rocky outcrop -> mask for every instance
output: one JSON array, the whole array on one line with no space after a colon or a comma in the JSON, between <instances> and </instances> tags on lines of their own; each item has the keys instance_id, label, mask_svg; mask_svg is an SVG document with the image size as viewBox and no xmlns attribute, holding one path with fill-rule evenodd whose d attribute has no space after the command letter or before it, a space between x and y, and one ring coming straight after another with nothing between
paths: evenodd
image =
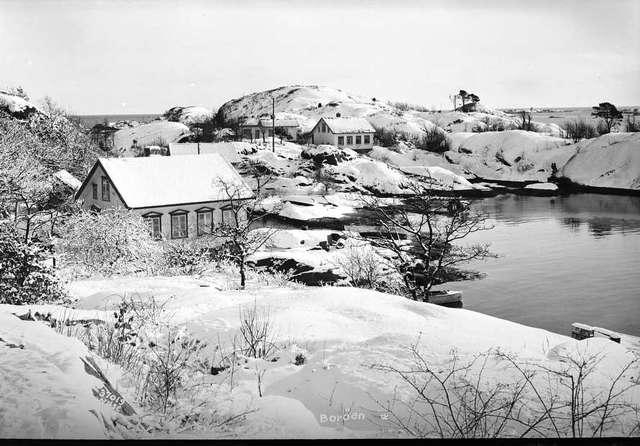
<instances>
[{"instance_id":1,"label":"rocky outcrop","mask_svg":"<svg viewBox=\"0 0 640 446\"><path fill-rule=\"evenodd\" d=\"M559 175L567 183L576 187L602 191L640 193L640 133L612 133L578 143L572 146L575 153L562 168Z\"/></svg>"}]
</instances>

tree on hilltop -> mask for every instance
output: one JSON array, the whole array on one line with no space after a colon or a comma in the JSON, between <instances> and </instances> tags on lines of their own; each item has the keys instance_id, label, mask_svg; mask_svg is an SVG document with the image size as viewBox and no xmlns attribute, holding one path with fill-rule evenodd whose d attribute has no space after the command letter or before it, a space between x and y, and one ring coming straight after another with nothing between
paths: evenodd
<instances>
[{"instance_id":1,"label":"tree on hilltop","mask_svg":"<svg viewBox=\"0 0 640 446\"><path fill-rule=\"evenodd\" d=\"M621 112L612 104L608 102L603 102L598 105L593 107L592 116L602 119L606 127L606 133L610 133L612 129L621 122L623 117Z\"/></svg>"}]
</instances>

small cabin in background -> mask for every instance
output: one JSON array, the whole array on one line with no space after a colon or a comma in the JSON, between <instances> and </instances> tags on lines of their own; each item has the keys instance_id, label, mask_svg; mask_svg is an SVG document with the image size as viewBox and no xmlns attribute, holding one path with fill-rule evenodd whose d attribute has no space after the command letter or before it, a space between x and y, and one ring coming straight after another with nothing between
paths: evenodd
<instances>
[{"instance_id":1,"label":"small cabin in background","mask_svg":"<svg viewBox=\"0 0 640 446\"><path fill-rule=\"evenodd\" d=\"M100 123L93 126L90 131L90 137L91 141L95 143L99 148L105 151L109 151L113 149L114 145L114 134L120 129L109 125Z\"/></svg>"},{"instance_id":2,"label":"small cabin in background","mask_svg":"<svg viewBox=\"0 0 640 446\"><path fill-rule=\"evenodd\" d=\"M201 155L168 156L133 158L99 158L76 193L75 198L84 209L98 211L103 209L119 207L133 210L145 219L154 238L181 239L211 234L216 225L222 223L233 224L233 214L229 208L230 198L224 186L230 186L234 200L252 199L254 193L234 168L218 154Z\"/></svg>"},{"instance_id":3,"label":"small cabin in background","mask_svg":"<svg viewBox=\"0 0 640 446\"><path fill-rule=\"evenodd\" d=\"M274 126L271 118L249 118L239 126L240 134L243 139L258 140L264 140L273 136L273 128ZM299 129L299 125L296 119L287 119L275 118L275 124L276 136L281 135L285 136L287 139L292 140L296 139Z\"/></svg>"},{"instance_id":4,"label":"small cabin in background","mask_svg":"<svg viewBox=\"0 0 640 446\"><path fill-rule=\"evenodd\" d=\"M344 147L359 151L367 151L373 148L375 130L365 118L347 117L322 117L313 128L311 132L311 142L314 144L327 144L339 147Z\"/></svg>"}]
</instances>

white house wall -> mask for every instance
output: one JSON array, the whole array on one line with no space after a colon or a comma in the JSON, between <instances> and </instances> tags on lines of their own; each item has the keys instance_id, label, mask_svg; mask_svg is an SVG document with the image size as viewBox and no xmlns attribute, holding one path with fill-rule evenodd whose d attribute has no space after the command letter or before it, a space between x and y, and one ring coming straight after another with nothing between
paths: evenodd
<instances>
[{"instance_id":1,"label":"white house wall","mask_svg":"<svg viewBox=\"0 0 640 446\"><path fill-rule=\"evenodd\" d=\"M219 202L213 202L183 205L177 205L134 209L133 211L142 216L153 212L161 214L161 222L162 234L165 239L171 239L171 217L170 213L177 210L182 210L187 211L188 234L190 238L197 236L197 215L196 210L204 207L213 208L213 220L214 224L219 224L222 220L222 213L221 208L229 203L221 201ZM102 194L102 187L101 180L102 176L106 176L101 166L98 166L86 186L76 200L80 202L83 209L89 210L95 207L101 210L119 207L126 208L125 204L121 200L112 183L110 189L110 201L105 201L101 200ZM93 199L91 185L95 182L98 186L98 199Z\"/></svg>"}]
</instances>

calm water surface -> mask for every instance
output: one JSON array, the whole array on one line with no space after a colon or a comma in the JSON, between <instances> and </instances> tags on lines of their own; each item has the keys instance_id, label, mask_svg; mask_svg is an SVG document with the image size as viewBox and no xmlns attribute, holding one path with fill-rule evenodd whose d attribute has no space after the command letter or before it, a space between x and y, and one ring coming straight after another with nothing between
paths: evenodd
<instances>
[{"instance_id":1,"label":"calm water surface","mask_svg":"<svg viewBox=\"0 0 640 446\"><path fill-rule=\"evenodd\" d=\"M471 264L470 268L488 274L484 279L446 284L447 288L464 290L464 308L569 335L571 322L580 322L603 327L629 334L640 335L640 197L628 197L592 194L576 194L562 197L536 197L505 195L474 201L475 208L489 213L495 229L474 236L473 241L491 242L492 249L500 258Z\"/></svg>"}]
</instances>

